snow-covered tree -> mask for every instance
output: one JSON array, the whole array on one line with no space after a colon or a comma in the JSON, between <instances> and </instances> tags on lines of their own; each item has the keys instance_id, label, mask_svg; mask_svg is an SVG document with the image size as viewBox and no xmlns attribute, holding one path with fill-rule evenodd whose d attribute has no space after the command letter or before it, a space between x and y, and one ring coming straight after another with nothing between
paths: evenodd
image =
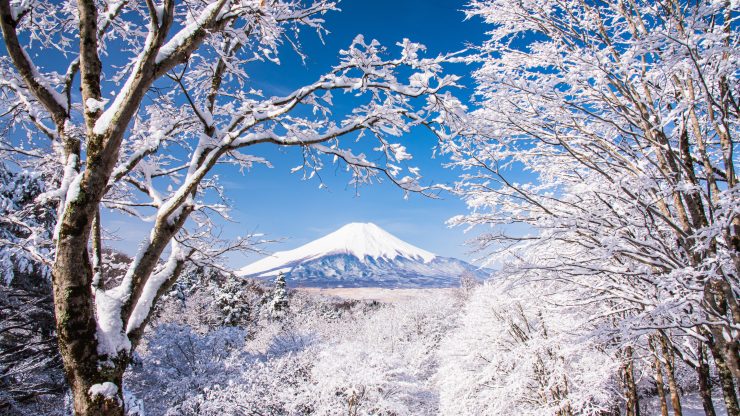
<instances>
[{"instance_id":1,"label":"snow-covered tree","mask_svg":"<svg viewBox=\"0 0 740 416\"><path fill-rule=\"evenodd\" d=\"M36 198L46 191L47 181L40 173L29 171L0 162L0 273L2 273L2 285L10 285L15 277L19 275L50 281L50 270L47 262L51 249L51 234L56 218L52 204L40 205L35 202Z\"/></svg>"},{"instance_id":2,"label":"snow-covered tree","mask_svg":"<svg viewBox=\"0 0 740 416\"><path fill-rule=\"evenodd\" d=\"M475 73L481 107L469 120L470 130L447 148L463 173L458 189L472 211L451 221L455 224L494 226L494 231L481 235L476 241L514 274L529 270L527 279L559 281L567 288L582 288L584 306L599 302L608 307L600 328L624 347L622 357L631 357L630 349L645 346L648 334L660 329L669 339L669 349L698 370L696 341L708 346L723 383L728 414L739 413L734 385L740 382L738 347L740 248L735 144L738 133L738 3L727 1L607 1L595 3L580 1L551 2L503 0L472 1L467 13L482 17L492 27L476 58L483 66Z\"/></svg>"},{"instance_id":3,"label":"snow-covered tree","mask_svg":"<svg viewBox=\"0 0 740 416\"><path fill-rule=\"evenodd\" d=\"M507 282L497 282L478 287L465 307L460 318L461 323L445 340L441 348L437 381L440 387L440 413L446 415L515 414L520 415L601 415L610 413L618 396L614 378L618 362L609 350L603 348L587 336L589 329L584 324L589 318L588 310L581 308L552 308L550 299L540 296L543 288L533 284L510 289Z\"/></svg>"},{"instance_id":4,"label":"snow-covered tree","mask_svg":"<svg viewBox=\"0 0 740 416\"><path fill-rule=\"evenodd\" d=\"M278 316L288 307L288 295L285 276L283 272L279 272L275 279L270 301L270 310L273 315Z\"/></svg>"},{"instance_id":5,"label":"snow-covered tree","mask_svg":"<svg viewBox=\"0 0 740 416\"><path fill-rule=\"evenodd\" d=\"M414 415L438 414L438 402L433 378L437 364L437 351L442 339L453 325L452 317L460 307L454 297L444 293L421 299L402 301L392 305L370 306L359 302L346 309L341 316L325 313L328 307L345 307L345 302L336 299L316 298L299 292L292 299L284 321L266 320L264 327L240 349L232 349L229 354L216 353L212 365L208 364L210 354L188 354L204 358L196 363L201 369L202 378L191 378L188 371L185 379L154 375L154 371L167 374L170 364L160 363L160 357L153 352L143 351L143 366L132 370L139 385L143 378L153 380L159 387L140 392L155 403L157 413L193 415L240 415L253 413L283 415L334 415L338 414L371 415L385 414ZM153 330L158 348L176 352L175 342L206 351L223 329L218 329L186 345L182 337ZM160 392L166 392L166 402L174 404L166 410ZM190 382L193 387L185 399L182 392ZM185 366L187 360L181 359L180 367Z\"/></svg>"},{"instance_id":6,"label":"snow-covered tree","mask_svg":"<svg viewBox=\"0 0 740 416\"><path fill-rule=\"evenodd\" d=\"M248 326L251 320L256 318L258 314L257 308L262 297L260 293L262 289L256 290L257 286L248 279L240 278L230 275L226 279L216 290L216 294L217 304L221 313L221 325L232 326Z\"/></svg>"},{"instance_id":7,"label":"snow-covered tree","mask_svg":"<svg viewBox=\"0 0 740 416\"><path fill-rule=\"evenodd\" d=\"M270 162L244 152L251 146L263 143L302 148L307 177L328 162L344 164L355 184L386 179L409 192L425 192L404 145L391 141L416 125L427 124L445 130L444 124L458 119L462 108L447 90L458 78L441 74L445 56L424 58L422 45L406 40L398 44L400 53L394 58L376 41L359 36L340 54L338 63L314 81L283 96L268 96L254 87L246 66L253 60L279 62L278 53L282 45L295 45L300 29L307 28L324 35L322 15L337 8L332 0L227 0L101 1L87 0L58 2L1 0L0 23L6 54L0 59L3 117L13 134L3 138L2 153L33 160L40 168L61 174L57 186L48 189L40 201L54 201L58 206L52 271L59 343L77 414L123 414L121 377L151 315L152 307L180 273L188 259L217 257L227 251L249 248L249 239L214 244L214 218L228 215L221 188L211 170L218 163L230 163L242 169ZM151 223L151 229L117 286L105 289L102 267L101 207L117 210ZM346 147L360 138L373 141L377 159ZM333 95L351 93L352 106L332 106Z\"/></svg>"}]
</instances>

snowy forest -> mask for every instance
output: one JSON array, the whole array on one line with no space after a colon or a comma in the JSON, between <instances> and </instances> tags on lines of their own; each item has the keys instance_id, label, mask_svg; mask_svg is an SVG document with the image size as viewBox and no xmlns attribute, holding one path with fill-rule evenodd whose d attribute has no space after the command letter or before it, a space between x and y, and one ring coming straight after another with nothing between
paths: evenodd
<instances>
[{"instance_id":1,"label":"snowy forest","mask_svg":"<svg viewBox=\"0 0 740 416\"><path fill-rule=\"evenodd\" d=\"M734 144L740 133L740 3L736 0L470 0L448 6L470 25L478 22L482 41L438 54L410 38L387 45L363 34L319 62L324 74L291 90L274 95L256 87L253 65L280 65L287 55L312 61L302 42L333 36L326 16L343 17L339 0L0 0L0 403L0 415L345 415L740 416L740 198ZM282 236L247 233L232 239L219 232L234 207L223 171L246 179L291 154L299 154L294 180L322 181L322 175L341 175L349 188L390 187L413 199L454 198L466 207L445 224L465 235L479 269L469 272L453 261L435 263L435 274L446 264L455 287L419 290L416 296L390 301L329 296L296 288L282 270L268 280L243 277L227 261L235 253L268 253L263 247ZM434 161L455 180L445 183L427 180L409 143L417 130L433 137ZM146 230L144 240L130 241L131 253L121 251L112 215ZM409 245L414 261L429 263L434 255Z\"/></svg>"}]
</instances>

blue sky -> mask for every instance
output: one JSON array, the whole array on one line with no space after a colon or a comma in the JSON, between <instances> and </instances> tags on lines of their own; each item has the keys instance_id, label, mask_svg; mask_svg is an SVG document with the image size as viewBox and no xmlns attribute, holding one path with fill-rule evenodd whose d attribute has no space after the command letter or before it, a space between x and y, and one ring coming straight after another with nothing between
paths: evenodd
<instances>
[{"instance_id":1,"label":"blue sky","mask_svg":"<svg viewBox=\"0 0 740 416\"><path fill-rule=\"evenodd\" d=\"M404 240L440 255L470 259L463 242L472 236L464 234L461 228L449 229L444 222L452 216L465 212L465 205L452 195L441 195L442 199L430 199L415 194L404 200L402 191L387 182L359 188L359 194L347 184L349 177L342 169L326 168L320 174L328 189L319 189L320 182L315 179L304 181L301 173L291 174L289 169L300 164L302 159L297 149L276 149L273 145L250 151L271 158L274 168L257 167L243 176L226 167L221 173L227 193L233 202L232 216L237 223L224 227L225 237L247 232L265 233L269 238L286 238L283 242L263 247L271 251L291 249L324 235L349 222L373 222ZM306 31L301 35L302 49L308 58L304 66L296 55L286 48L281 56L280 67L271 64L257 65L249 71L254 81L268 93L281 94L314 80L338 61L338 51L347 47L358 33L368 39L377 39L393 53L397 53L396 43L405 38L425 44L430 55L462 49L469 43L479 43L484 39L485 26L478 21L464 21L463 3L451 1L369 1L349 0L340 3L341 11L327 14L325 27L331 32L322 44L317 36ZM420 129L400 139L414 156L414 164L420 166L425 180L437 183L452 183L457 173L441 168L444 159L431 159L435 140L426 132ZM457 93L466 100L473 91L469 73L472 68L461 65L449 69L466 78L463 82L470 87ZM232 266L240 266L257 258L239 255L232 258Z\"/></svg>"}]
</instances>

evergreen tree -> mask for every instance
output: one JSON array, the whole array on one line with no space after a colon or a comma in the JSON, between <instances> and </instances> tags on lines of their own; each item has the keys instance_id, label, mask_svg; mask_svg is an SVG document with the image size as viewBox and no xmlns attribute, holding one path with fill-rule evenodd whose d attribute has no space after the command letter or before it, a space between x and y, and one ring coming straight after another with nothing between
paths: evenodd
<instances>
[{"instance_id":1,"label":"evergreen tree","mask_svg":"<svg viewBox=\"0 0 740 416\"><path fill-rule=\"evenodd\" d=\"M285 275L281 272L279 272L275 280L275 284L270 305L273 316L282 316L287 309L288 305L288 296L287 292Z\"/></svg>"},{"instance_id":2,"label":"evergreen tree","mask_svg":"<svg viewBox=\"0 0 740 416\"><path fill-rule=\"evenodd\" d=\"M249 321L251 309L251 304L255 301L251 298L255 295L250 292L251 288L250 282L246 279L236 277L232 275L227 278L217 291L217 301L223 318L222 325L229 326L233 326L246 325Z\"/></svg>"},{"instance_id":3,"label":"evergreen tree","mask_svg":"<svg viewBox=\"0 0 740 416\"><path fill-rule=\"evenodd\" d=\"M175 313L191 316L185 321L197 327L204 325L209 329L213 329L223 326L232 326L247 327L254 322L261 309L261 305L266 305L272 301L272 292L269 287L264 287L250 279L242 278L213 266L190 264L182 273L181 277L164 297L156 313L157 318L171 323L170 314Z\"/></svg>"}]
</instances>

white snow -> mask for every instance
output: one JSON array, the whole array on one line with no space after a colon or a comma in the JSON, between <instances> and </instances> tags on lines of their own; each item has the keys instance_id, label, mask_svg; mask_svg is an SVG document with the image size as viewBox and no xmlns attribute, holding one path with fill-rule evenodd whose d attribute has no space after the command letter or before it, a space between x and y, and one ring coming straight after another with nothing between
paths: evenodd
<instances>
[{"instance_id":1,"label":"white snow","mask_svg":"<svg viewBox=\"0 0 740 416\"><path fill-rule=\"evenodd\" d=\"M156 4L155 6L155 10L158 23L159 26L161 26L163 22L165 9L164 4L164 3L160 4Z\"/></svg>"},{"instance_id":2,"label":"white snow","mask_svg":"<svg viewBox=\"0 0 740 416\"><path fill-rule=\"evenodd\" d=\"M185 257L185 253L181 250L179 244L173 240L172 252L168 261L161 270L151 276L146 282L141 295L135 306L127 325L126 332L128 333L140 327L149 315L156 295L163 284L172 277L179 262Z\"/></svg>"},{"instance_id":3,"label":"white snow","mask_svg":"<svg viewBox=\"0 0 740 416\"><path fill-rule=\"evenodd\" d=\"M80 191L80 187L81 181L83 177L83 172L79 172L74 178L71 182L67 191L65 201L69 202L77 200L79 196Z\"/></svg>"},{"instance_id":4,"label":"white snow","mask_svg":"<svg viewBox=\"0 0 740 416\"><path fill-rule=\"evenodd\" d=\"M34 62L26 52L25 49L21 49L21 51L29 65L32 73L33 77L39 85L43 88L52 96L59 106L68 111L67 101L64 96L54 89L48 79L38 71L37 67L32 63Z\"/></svg>"},{"instance_id":5,"label":"white snow","mask_svg":"<svg viewBox=\"0 0 740 416\"><path fill-rule=\"evenodd\" d=\"M103 382L105 383L95 384L91 386L88 392L93 399L95 396L99 395L103 396L107 398L115 398L118 391L117 385L111 382Z\"/></svg>"},{"instance_id":6,"label":"white snow","mask_svg":"<svg viewBox=\"0 0 740 416\"><path fill-rule=\"evenodd\" d=\"M364 263L368 257L375 259L383 258L389 260L399 257L403 257L422 260L425 264L431 261L437 256L432 253L414 246L401 240L372 223L349 223L336 231L293 250L277 252L270 256L249 265L241 269L238 274L243 276L263 273L267 276L277 274L278 270L285 270L285 265L290 263L309 260L332 254L346 254L353 255Z\"/></svg>"},{"instance_id":7,"label":"white snow","mask_svg":"<svg viewBox=\"0 0 740 416\"><path fill-rule=\"evenodd\" d=\"M93 113L95 112L104 110L105 106L109 100L105 99L97 100L93 98L88 98L85 102L86 108L88 112Z\"/></svg>"},{"instance_id":8,"label":"white snow","mask_svg":"<svg viewBox=\"0 0 740 416\"><path fill-rule=\"evenodd\" d=\"M130 340L123 331L123 324L120 313L124 298L130 294L126 285L122 285L109 290L95 289L96 318L97 324L96 338L98 342L97 348L98 354L110 357L114 357L121 351L129 351L131 347Z\"/></svg>"},{"instance_id":9,"label":"white snow","mask_svg":"<svg viewBox=\"0 0 740 416\"><path fill-rule=\"evenodd\" d=\"M158 65L160 63L172 55L178 48L184 44L200 29L211 19L218 16L213 15L222 9L227 9L222 2L216 1L204 8L199 15L183 28L176 34L164 45L160 49L155 60Z\"/></svg>"},{"instance_id":10,"label":"white snow","mask_svg":"<svg viewBox=\"0 0 740 416\"><path fill-rule=\"evenodd\" d=\"M76 200L79 196L81 181L83 177L83 172L76 173L76 175L72 178L70 182L67 182L67 174L74 174L74 165L72 165L77 158L77 155L71 155L68 164L65 168L65 175L62 181L60 191L64 190L65 185L66 187L65 198L59 203L62 208L55 225L54 232L55 239L60 235L61 227L66 209L70 201Z\"/></svg>"}]
</instances>

